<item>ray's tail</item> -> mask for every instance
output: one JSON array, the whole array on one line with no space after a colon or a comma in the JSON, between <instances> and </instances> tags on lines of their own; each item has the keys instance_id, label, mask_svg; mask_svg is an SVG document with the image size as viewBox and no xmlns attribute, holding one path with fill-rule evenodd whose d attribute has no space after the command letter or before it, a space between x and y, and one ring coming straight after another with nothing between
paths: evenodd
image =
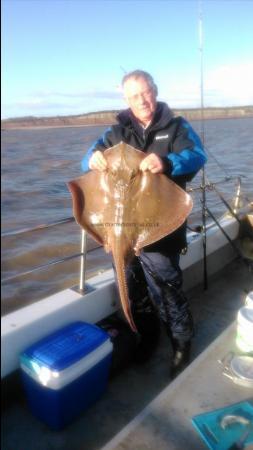
<instances>
[{"instance_id":1,"label":"ray's tail","mask_svg":"<svg viewBox=\"0 0 253 450\"><path fill-rule=\"evenodd\" d=\"M116 241L112 249L112 253L115 265L116 272L117 276L119 293L122 307L125 316L131 328L134 332L138 332L134 322L131 310L131 306L128 294L127 284L126 280L125 269L125 263L124 252L122 252L122 248L119 242Z\"/></svg>"}]
</instances>

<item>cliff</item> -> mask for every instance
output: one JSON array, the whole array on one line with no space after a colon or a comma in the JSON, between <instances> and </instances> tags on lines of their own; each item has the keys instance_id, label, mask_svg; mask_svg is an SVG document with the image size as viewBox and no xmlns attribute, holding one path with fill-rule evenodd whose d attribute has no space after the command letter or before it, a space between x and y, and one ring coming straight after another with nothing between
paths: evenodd
<instances>
[{"instance_id":1,"label":"cliff","mask_svg":"<svg viewBox=\"0 0 253 450\"><path fill-rule=\"evenodd\" d=\"M92 125L107 125L115 123L115 118L119 111L102 111L100 112L94 112L80 115L66 116L42 117L29 116L9 119L5 119L1 121L1 129L7 129L34 128L43 127L68 127ZM203 111L203 119L239 118L253 117L253 106L245 106L241 107L205 108ZM173 109L175 115L181 115L190 120L200 120L202 114L201 110L192 108L193 109Z\"/></svg>"}]
</instances>

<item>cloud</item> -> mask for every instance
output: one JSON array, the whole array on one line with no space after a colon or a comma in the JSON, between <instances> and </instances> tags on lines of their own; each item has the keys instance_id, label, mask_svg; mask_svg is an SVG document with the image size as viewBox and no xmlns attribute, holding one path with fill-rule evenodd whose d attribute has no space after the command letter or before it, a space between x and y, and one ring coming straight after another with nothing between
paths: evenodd
<instances>
[{"instance_id":1,"label":"cloud","mask_svg":"<svg viewBox=\"0 0 253 450\"><path fill-rule=\"evenodd\" d=\"M208 74L206 78L206 87L207 101L216 101L217 105L227 106L238 105L246 105L253 104L253 85L252 81L253 77L253 63L248 63L233 65L224 65L215 69Z\"/></svg>"},{"instance_id":2,"label":"cloud","mask_svg":"<svg viewBox=\"0 0 253 450\"><path fill-rule=\"evenodd\" d=\"M17 117L29 115L39 115L43 116L81 114L89 112L103 110L120 109L124 107L121 94L115 90L97 90L80 91L46 91L37 91L32 94L22 98L17 101L3 104L3 118L12 117Z\"/></svg>"},{"instance_id":3,"label":"cloud","mask_svg":"<svg viewBox=\"0 0 253 450\"><path fill-rule=\"evenodd\" d=\"M252 105L253 103L253 63L249 62L238 64L222 65L211 70L206 70L204 74L203 86L204 106L218 107ZM199 80L193 79L187 79L186 83L181 80L173 85L173 83L169 84L174 88L169 94L163 89L163 98L173 107L200 107L201 103L201 96L200 75Z\"/></svg>"}]
</instances>

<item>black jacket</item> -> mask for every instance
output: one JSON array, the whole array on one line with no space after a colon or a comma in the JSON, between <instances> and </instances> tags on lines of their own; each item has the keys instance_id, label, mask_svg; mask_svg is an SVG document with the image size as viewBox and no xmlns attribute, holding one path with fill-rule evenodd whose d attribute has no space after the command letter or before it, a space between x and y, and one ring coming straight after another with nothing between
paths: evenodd
<instances>
[{"instance_id":1,"label":"black jacket","mask_svg":"<svg viewBox=\"0 0 253 450\"><path fill-rule=\"evenodd\" d=\"M136 121L130 109L125 110L117 116L118 124L111 126L93 145L87 152L82 161L82 170L88 171L88 163L92 153L97 150L102 151L117 144L122 141L146 153L155 153L162 158L164 165L164 173L171 179L181 187L185 189L186 182L191 180L205 163L207 159L200 140L198 136L187 121L181 117L174 117L172 112L165 103L157 102L157 108L152 123L145 129ZM162 239L158 242L147 247L145 247L145 251L159 251L166 254L179 252L186 247L186 224L185 224L170 235Z\"/></svg>"}]
</instances>

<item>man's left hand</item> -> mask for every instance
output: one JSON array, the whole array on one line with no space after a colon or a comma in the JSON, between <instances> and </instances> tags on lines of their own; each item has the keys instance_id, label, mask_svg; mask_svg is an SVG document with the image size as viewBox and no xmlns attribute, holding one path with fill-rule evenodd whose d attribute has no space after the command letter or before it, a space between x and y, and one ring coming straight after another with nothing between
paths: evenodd
<instances>
[{"instance_id":1,"label":"man's left hand","mask_svg":"<svg viewBox=\"0 0 253 450\"><path fill-rule=\"evenodd\" d=\"M141 171L145 171L149 170L152 173L162 173L164 169L162 160L159 156L154 153L152 153L143 159L140 165L140 169Z\"/></svg>"}]
</instances>

